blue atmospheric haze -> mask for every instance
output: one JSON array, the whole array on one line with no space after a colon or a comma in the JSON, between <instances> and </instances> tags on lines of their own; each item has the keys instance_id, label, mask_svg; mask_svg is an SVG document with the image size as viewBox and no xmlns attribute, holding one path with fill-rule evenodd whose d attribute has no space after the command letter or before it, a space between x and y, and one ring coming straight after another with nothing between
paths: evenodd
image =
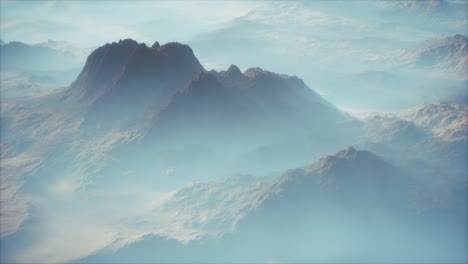
<instances>
[{"instance_id":1,"label":"blue atmospheric haze","mask_svg":"<svg viewBox=\"0 0 468 264\"><path fill-rule=\"evenodd\" d=\"M0 1L0 263L468 263L467 215L468 51L468 4L465 0L325 1Z\"/></svg>"}]
</instances>

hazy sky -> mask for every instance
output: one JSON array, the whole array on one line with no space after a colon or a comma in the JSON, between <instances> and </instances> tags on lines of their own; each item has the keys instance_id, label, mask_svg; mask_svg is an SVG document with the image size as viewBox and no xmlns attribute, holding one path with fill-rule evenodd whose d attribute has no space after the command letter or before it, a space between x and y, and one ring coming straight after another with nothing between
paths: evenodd
<instances>
[{"instance_id":1,"label":"hazy sky","mask_svg":"<svg viewBox=\"0 0 468 264\"><path fill-rule=\"evenodd\" d=\"M448 1L424 1L421 8L403 5L399 6L397 1L290 1L276 1L272 2L256 1L99 1L68 1L62 0L40 1L21 1L1 0L1 40L6 41L18 40L28 43L44 42L50 39L68 41L82 47L98 46L110 41L126 38L133 38L142 42L152 43L156 40L162 42L173 41L188 42L195 36L228 26L235 19L250 14L251 19L258 18L260 23L269 24L268 20L279 22L306 21L306 23L291 23L292 31L310 32L315 27L327 26L331 23L351 26L358 30L357 35L373 27L379 26L383 31L387 27L402 25L408 28L397 27L398 31L387 32L397 38L410 38L433 37L444 34L463 33L467 19L463 12L467 5L460 5L462 11L457 16L452 14L442 20L437 20L431 12L440 11L440 4ZM256 12L250 12L266 6L272 8L279 7L266 17L255 16ZM394 16L389 10L404 12L412 9L414 13L403 19ZM331 36L344 33L330 31ZM449 1L451 3L464 3L459 1ZM377 10L374 6L380 6Z\"/></svg>"},{"instance_id":2,"label":"hazy sky","mask_svg":"<svg viewBox=\"0 0 468 264\"><path fill-rule=\"evenodd\" d=\"M97 46L110 41L122 38L133 38L143 42L151 43L157 40L161 42L174 41L187 41L198 33L211 31L221 26L232 19L246 14L260 2L235 2L225 1L221 2L211 1L192 2L184 1L63 1L59 0L47 1L7 1L1 1L1 37L3 41L10 41L17 40L29 43L45 42L49 39L58 40L66 40L82 47Z\"/></svg>"}]
</instances>

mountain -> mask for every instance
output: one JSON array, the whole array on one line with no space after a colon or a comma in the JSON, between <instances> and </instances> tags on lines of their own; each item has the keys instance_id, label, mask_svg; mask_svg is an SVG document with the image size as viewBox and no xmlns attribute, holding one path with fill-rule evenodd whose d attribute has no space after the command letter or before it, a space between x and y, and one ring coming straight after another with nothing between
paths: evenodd
<instances>
[{"instance_id":1,"label":"mountain","mask_svg":"<svg viewBox=\"0 0 468 264\"><path fill-rule=\"evenodd\" d=\"M434 41L425 46L411 50L405 50L397 54L393 54L392 57L397 60L400 65L404 65L423 68L432 69L445 72L458 74L465 76L468 69L468 39L462 35L458 34L453 36L448 37Z\"/></svg>"},{"instance_id":2,"label":"mountain","mask_svg":"<svg viewBox=\"0 0 468 264\"><path fill-rule=\"evenodd\" d=\"M13 68L21 70L34 71L57 71L70 70L80 66L83 58L67 50L58 50L53 47L45 46L40 44L32 45L16 41L11 42L5 43L0 45L1 62L2 68Z\"/></svg>"},{"instance_id":3,"label":"mountain","mask_svg":"<svg viewBox=\"0 0 468 264\"><path fill-rule=\"evenodd\" d=\"M336 104L348 108L361 108L365 105L369 109L401 110L406 109L422 102L437 102L442 100L452 102L467 103L467 81L466 74L468 70L468 39L464 36L459 34L450 37L422 42L415 48L410 48L385 52L375 60L374 69L356 73L337 73L320 85L326 96ZM402 92L406 95L401 97Z\"/></svg>"},{"instance_id":4,"label":"mountain","mask_svg":"<svg viewBox=\"0 0 468 264\"><path fill-rule=\"evenodd\" d=\"M88 115L89 119L99 122L109 122L138 115L143 116L144 111L152 107L157 109L165 104L175 92L182 90L185 84L195 75L205 70L194 55L190 47L177 43L170 43L160 46L157 42L151 47L130 39L125 39L118 42L104 45L92 52L79 76L69 89L70 95L90 104Z\"/></svg>"},{"instance_id":5,"label":"mountain","mask_svg":"<svg viewBox=\"0 0 468 264\"><path fill-rule=\"evenodd\" d=\"M177 43L162 44L156 43L151 47L133 40L127 39L100 47L89 56L87 62L79 76L63 95L72 105L77 104L84 108L84 116L81 126L85 135L95 135L96 127L105 134L110 128L138 130L139 139L122 145L111 151L116 164L108 166L105 173L112 175L127 161L136 173L160 180L160 171L177 166L177 179L181 181L194 174L205 179L231 171L246 172L254 167L263 175L265 168L279 171L305 162L312 151L317 155L338 148L341 142L350 140L351 136L345 124L352 118L335 107L311 89L300 78L274 73L254 67L243 72L234 64L225 71L205 71L189 46ZM275 165L268 167L250 162L256 158L263 159L265 163L280 159ZM265 148L271 149L266 157ZM167 181L159 183L165 186ZM153 160L158 159L158 166Z\"/></svg>"},{"instance_id":6,"label":"mountain","mask_svg":"<svg viewBox=\"0 0 468 264\"><path fill-rule=\"evenodd\" d=\"M382 142L387 143L393 145L406 145L406 146L417 143L430 139L426 133L422 128L415 124L410 121L404 120L400 118L392 116L379 115L375 115L366 119L366 122L364 130L366 131L366 138L372 140L376 142Z\"/></svg>"},{"instance_id":7,"label":"mountain","mask_svg":"<svg viewBox=\"0 0 468 264\"><path fill-rule=\"evenodd\" d=\"M407 110L393 113L372 115L364 119L363 137L357 145L362 148L368 149L388 159L401 166L413 169L416 174L439 178L454 178L458 181L463 179L466 174L467 137L468 133L466 129L466 105L442 103L426 103Z\"/></svg>"},{"instance_id":8,"label":"mountain","mask_svg":"<svg viewBox=\"0 0 468 264\"><path fill-rule=\"evenodd\" d=\"M440 103L427 104L422 104L412 109L405 111L399 115L402 119L407 120L421 127L434 136L446 142L455 142L466 143L468 132L468 121L467 117L468 111L468 105L464 104L450 104L442 102Z\"/></svg>"},{"instance_id":9,"label":"mountain","mask_svg":"<svg viewBox=\"0 0 468 264\"><path fill-rule=\"evenodd\" d=\"M144 183L163 190L176 188L188 180L212 180L233 173L276 174L287 168L298 166L320 155L339 148L342 143L350 141L353 135L348 120L352 118L329 103L311 89L299 78L278 74L257 68L252 68L242 72L235 65L222 72L208 72L203 69L190 47L179 43L155 44L150 47L129 39L104 45L91 53L79 76L67 89L43 96L2 105L2 157L13 158L24 153L40 159L41 165L36 177L26 180L30 184L56 180L62 177L79 177L72 190L84 187L98 191L109 187L109 181L114 185ZM64 176L62 170L58 170L55 163L73 172ZM22 174L18 173L15 178L22 183Z\"/></svg>"},{"instance_id":10,"label":"mountain","mask_svg":"<svg viewBox=\"0 0 468 264\"><path fill-rule=\"evenodd\" d=\"M9 69L10 70L3 69L0 76L2 85L1 84L0 91L3 98L13 99L16 98L26 98L43 96L52 93L57 92L60 84L66 85L60 80L56 79L54 75L40 75L34 74L24 71Z\"/></svg>"},{"instance_id":11,"label":"mountain","mask_svg":"<svg viewBox=\"0 0 468 264\"><path fill-rule=\"evenodd\" d=\"M402 1L381 1L377 4L383 7L385 11L392 11L395 13L417 16L430 16L437 21L442 22L446 22L450 20L463 18L467 7L465 1L451 0L406 0Z\"/></svg>"},{"instance_id":12,"label":"mountain","mask_svg":"<svg viewBox=\"0 0 468 264\"><path fill-rule=\"evenodd\" d=\"M118 246L121 241L79 261L86 263L124 262L137 258L146 262L234 262L297 261L306 262L329 261L338 262L351 260L359 262L369 259L378 262L424 262L430 260L448 259L460 262L465 257L460 250L466 243L462 230L466 230L466 225L460 221L458 208L449 207L448 211L437 207L419 214L420 205L414 196L419 187L408 172L394 166L370 152L349 147L319 160L308 166L286 171L282 176L267 183L250 178L232 178L216 183L193 183L182 188L153 212L154 216L171 215L173 220L168 232L164 229L150 229L158 225L147 217L135 220L141 227L140 236L131 242ZM190 236L182 236L183 232Z\"/></svg>"},{"instance_id":13,"label":"mountain","mask_svg":"<svg viewBox=\"0 0 468 264\"><path fill-rule=\"evenodd\" d=\"M312 155L319 155L336 149L344 142L349 142L354 135L353 126L349 123L354 119L329 103L307 86L300 78L277 74L257 68L249 69L242 73L236 66L231 66L228 70L219 72L202 72L189 82L183 91L175 93L165 107L154 112L150 127L140 141L127 149L123 147L116 152L117 160L124 159L131 152L144 149L144 153L135 157L136 169L155 167L154 160L157 156L160 166L177 167L179 176L200 175L207 179L233 171L241 173L257 173L261 175L279 171L308 161Z\"/></svg>"},{"instance_id":14,"label":"mountain","mask_svg":"<svg viewBox=\"0 0 468 264\"><path fill-rule=\"evenodd\" d=\"M404 1L398 1L385 3L387 6L389 8L405 10L416 11L430 14L440 12L447 8L449 5L448 1L442 0L406 0Z\"/></svg>"},{"instance_id":15,"label":"mountain","mask_svg":"<svg viewBox=\"0 0 468 264\"><path fill-rule=\"evenodd\" d=\"M76 46L72 43L67 41L60 41L48 39L47 42L38 43L33 46L44 47L49 48L57 51L63 53L72 54L75 56L83 59L83 64L88 54L89 55L94 49L95 48L80 48Z\"/></svg>"},{"instance_id":16,"label":"mountain","mask_svg":"<svg viewBox=\"0 0 468 264\"><path fill-rule=\"evenodd\" d=\"M460 249L458 243L467 244L463 236L452 230L452 224L466 232L466 226L460 218L464 211L461 207L452 207L448 210L435 208L417 215L421 207L432 202L417 200L416 195L424 185L407 171L394 166L373 153L350 147L321 159L310 166L288 171L274 185L279 191L268 199L240 223L236 229L239 233L252 234L249 238L261 237L261 241L267 241L267 247L279 249L287 245L307 245L309 246L289 248L287 256L302 256L301 260L306 261L325 260L330 261L330 255L338 262L352 259L357 262L363 257L377 261L422 261L440 258L457 252L456 248ZM436 227L453 235L442 242L438 233L431 230ZM452 255L454 259L462 260L465 256L459 253ZM427 255L419 254L429 248L434 251ZM457 204L463 203L463 197L458 195ZM444 199L447 205L454 200ZM402 246L398 241L409 244ZM432 180L426 177L425 181Z\"/></svg>"},{"instance_id":17,"label":"mountain","mask_svg":"<svg viewBox=\"0 0 468 264\"><path fill-rule=\"evenodd\" d=\"M402 149L416 145L419 147L427 147L435 144L439 147L434 147L434 150L441 150L442 145L454 147L467 145L467 136L468 136L466 115L468 110L467 105L463 104L452 104L442 102L438 103L425 103L404 111L383 115L371 115L365 119L365 128L366 138L375 142L384 143L395 146L399 145Z\"/></svg>"},{"instance_id":18,"label":"mountain","mask_svg":"<svg viewBox=\"0 0 468 264\"><path fill-rule=\"evenodd\" d=\"M306 167L290 170L283 174L274 185L279 190L278 194L269 201L263 208L280 206L286 208L270 208L273 210L284 213L288 211L296 211L295 207L287 208L287 204L303 205L311 208L315 207L324 209L330 206L349 207L346 211L351 210L354 205L360 204L367 207L370 214L373 208L383 208L387 206L391 207L395 206L400 207L399 200L408 195L412 184L411 178L402 171L371 152L350 147L340 151L333 155L329 155Z\"/></svg>"},{"instance_id":19,"label":"mountain","mask_svg":"<svg viewBox=\"0 0 468 264\"><path fill-rule=\"evenodd\" d=\"M191 138L215 140L220 136L222 141L227 135L233 143L241 140L245 143L252 141L271 141L275 136L280 136L284 139L293 135L299 136L310 135L325 136L340 123L350 118L308 87L300 78L277 74L257 68L247 69L244 74L235 66L231 66L227 71L202 73L190 82L183 92L175 94L167 106L158 113L154 120L154 125L150 133L156 135L165 131L178 142ZM181 131L185 135L179 135L177 131ZM190 136L183 132L190 131Z\"/></svg>"},{"instance_id":20,"label":"mountain","mask_svg":"<svg viewBox=\"0 0 468 264\"><path fill-rule=\"evenodd\" d=\"M1 43L0 48L1 80L2 84L0 89L3 96L12 100L22 100L26 98L33 98L49 94L55 93L67 86L74 80L79 72L86 57L84 54L88 50L75 47L69 43L49 40L47 43L31 44L27 44L15 41L16 42Z\"/></svg>"},{"instance_id":21,"label":"mountain","mask_svg":"<svg viewBox=\"0 0 468 264\"><path fill-rule=\"evenodd\" d=\"M195 181L187 184L175 191L164 201L158 206L143 216L132 219L131 225L138 222L138 229L143 233L155 232L175 238L179 240L188 241L203 238L209 236L219 236L233 231L236 225L243 217L262 204L264 200L268 197L271 189L271 181L267 178L259 178L249 175L234 175L208 182L201 182ZM166 222L166 218L172 215L178 215L177 219L173 219L170 224Z\"/></svg>"},{"instance_id":22,"label":"mountain","mask_svg":"<svg viewBox=\"0 0 468 264\"><path fill-rule=\"evenodd\" d=\"M102 46L92 53L78 78L67 89L46 96L2 103L1 131L2 135L1 170L8 172L1 188L9 195L1 198L7 212L8 230L3 234L19 247L2 254L2 260L54 260L67 261L97 252L83 261L98 262L126 262L136 259L149 262L256 262L279 261L291 262L356 261L395 262L460 261L467 242L460 237L466 230L463 221L466 192L465 167L454 173L449 167L459 162L462 145L457 132L437 132L444 127L458 127L465 123L451 119L464 119L463 107L428 107L404 118L394 115L373 120L358 121L338 109L311 89L299 78L254 68L243 71L233 65L223 71L206 71L188 46L177 43L147 45L131 40L123 40ZM354 145L358 135L378 146L367 151L348 148L318 160L325 153L334 153L344 145ZM93 241L102 236L106 239L76 252L72 232L85 233L84 240ZM431 172L401 165L422 153L419 166ZM223 176L232 174L267 176L272 178L236 177L220 180ZM72 228L57 224L67 221L78 223ZM391 77L381 72L373 72L377 79ZM36 231L49 235L35 240ZM54 255L57 248L64 249L65 255ZM301 168L311 160L319 161ZM453 141L441 140L448 135Z\"/></svg>"}]
</instances>

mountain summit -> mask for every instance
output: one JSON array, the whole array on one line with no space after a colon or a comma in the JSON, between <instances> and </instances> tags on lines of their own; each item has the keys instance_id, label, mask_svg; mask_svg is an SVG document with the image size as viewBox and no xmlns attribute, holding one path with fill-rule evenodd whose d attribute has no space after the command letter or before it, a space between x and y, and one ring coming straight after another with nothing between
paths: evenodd
<instances>
[{"instance_id":1,"label":"mountain summit","mask_svg":"<svg viewBox=\"0 0 468 264\"><path fill-rule=\"evenodd\" d=\"M244 142L248 140L269 141L273 139L319 134L325 135L340 122L347 119L346 115L330 104L307 86L299 78L285 75L277 74L257 68L251 68L242 73L238 67L232 65L225 71L218 72L214 71L200 73L186 86L185 90L174 95L166 107L156 114L155 122L151 133L156 134L164 133L175 141L180 143L182 139L213 140L222 135L222 139L229 135L232 141L240 140ZM191 131L190 136L181 131ZM176 136L179 131L184 134Z\"/></svg>"},{"instance_id":2,"label":"mountain summit","mask_svg":"<svg viewBox=\"0 0 468 264\"><path fill-rule=\"evenodd\" d=\"M417 49L406 51L397 56L404 65L413 65L419 67L436 69L448 72L461 74L465 76L468 69L468 39L462 35L458 34L450 37L443 38L433 42L427 46L421 47Z\"/></svg>"},{"instance_id":3,"label":"mountain summit","mask_svg":"<svg viewBox=\"0 0 468 264\"><path fill-rule=\"evenodd\" d=\"M71 91L82 100L90 104L89 114L93 119L102 118L119 119L119 114L115 114L115 110L123 107L128 109L127 113L141 114L145 110L152 107L158 108L164 105L175 92L180 91L190 79L204 70L190 47L179 43L172 42L161 46L157 43L150 47L131 39L125 39L118 42L109 43L95 50L88 57L86 64L77 79L71 86Z\"/></svg>"},{"instance_id":4,"label":"mountain summit","mask_svg":"<svg viewBox=\"0 0 468 264\"><path fill-rule=\"evenodd\" d=\"M203 70L203 68L189 46L174 42L168 43L162 46L154 44L151 48L147 47L145 43L139 43L131 39L125 39L118 42L109 43L97 49L90 54L84 67L77 79L72 85L74 88L79 87L83 89L83 96L87 99L99 96L110 91L120 90L133 82L141 82L136 86L152 86L147 82L156 81L166 81L175 80L181 77L185 77L181 82L187 81ZM149 87L137 88L140 89Z\"/></svg>"}]
</instances>

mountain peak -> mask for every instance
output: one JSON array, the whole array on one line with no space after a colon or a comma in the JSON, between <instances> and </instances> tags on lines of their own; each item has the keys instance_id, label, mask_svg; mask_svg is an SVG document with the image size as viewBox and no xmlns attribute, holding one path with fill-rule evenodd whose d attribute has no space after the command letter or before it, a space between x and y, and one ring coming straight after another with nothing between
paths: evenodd
<instances>
[{"instance_id":1,"label":"mountain peak","mask_svg":"<svg viewBox=\"0 0 468 264\"><path fill-rule=\"evenodd\" d=\"M361 160L374 161L378 159L380 159L372 153L368 151L364 150L356 150L354 147L350 146L349 147L345 149L338 152L334 155L329 156L323 159L326 159L330 157L344 160Z\"/></svg>"},{"instance_id":2,"label":"mountain peak","mask_svg":"<svg viewBox=\"0 0 468 264\"><path fill-rule=\"evenodd\" d=\"M384 192L388 191L392 193L399 188L401 182L407 180L401 177L401 171L369 151L361 150L357 150L351 146L346 149L342 150L335 154L327 156L307 167L288 171L282 176L278 182L278 186L285 192L296 193L313 190L316 192L322 189L329 190L333 189L341 193L345 192L349 192L354 196L360 196L365 199L378 197Z\"/></svg>"},{"instance_id":3,"label":"mountain peak","mask_svg":"<svg viewBox=\"0 0 468 264\"><path fill-rule=\"evenodd\" d=\"M153 45L152 46L153 49L157 49L160 48L160 45L158 41L155 41Z\"/></svg>"},{"instance_id":4,"label":"mountain peak","mask_svg":"<svg viewBox=\"0 0 468 264\"><path fill-rule=\"evenodd\" d=\"M232 74L242 74L242 73L239 68L235 65L232 65L228 68L227 73Z\"/></svg>"},{"instance_id":5,"label":"mountain peak","mask_svg":"<svg viewBox=\"0 0 468 264\"><path fill-rule=\"evenodd\" d=\"M347 159L352 158L356 158L359 153L358 152L354 147L350 146L349 147L345 149L340 151L337 153L336 154L337 157Z\"/></svg>"},{"instance_id":6,"label":"mountain peak","mask_svg":"<svg viewBox=\"0 0 468 264\"><path fill-rule=\"evenodd\" d=\"M251 78L259 75L269 73L269 72L264 70L259 67L253 67L248 69L247 69L244 74L248 77L252 77Z\"/></svg>"},{"instance_id":7,"label":"mountain peak","mask_svg":"<svg viewBox=\"0 0 468 264\"><path fill-rule=\"evenodd\" d=\"M372 168L381 167L381 166L386 167L387 165L384 161L371 152L364 150L357 150L353 147L349 147L345 149L338 152L334 155L330 155L326 157L321 159L310 166L309 169L317 171L320 174L327 174L337 172L339 171L342 172L355 170L356 168L363 169L367 169L372 170Z\"/></svg>"},{"instance_id":8,"label":"mountain peak","mask_svg":"<svg viewBox=\"0 0 468 264\"><path fill-rule=\"evenodd\" d=\"M292 76L284 74L279 74L269 71L261 69L263 68L257 67L254 67L247 69L244 73L245 76L252 79L266 79L270 80L274 79L279 78L279 79L288 80L301 83L301 84L305 85L303 81L299 78L296 76Z\"/></svg>"},{"instance_id":9,"label":"mountain peak","mask_svg":"<svg viewBox=\"0 0 468 264\"><path fill-rule=\"evenodd\" d=\"M447 43L452 44L462 44L462 45L467 43L468 41L468 39L464 36L460 34L456 34L456 35L447 38Z\"/></svg>"},{"instance_id":10,"label":"mountain peak","mask_svg":"<svg viewBox=\"0 0 468 264\"><path fill-rule=\"evenodd\" d=\"M460 34L457 34L453 36L454 39L467 41L467 38L464 36Z\"/></svg>"},{"instance_id":11,"label":"mountain peak","mask_svg":"<svg viewBox=\"0 0 468 264\"><path fill-rule=\"evenodd\" d=\"M466 129L468 121L466 117L468 112L468 106L465 104L451 104L444 102L440 102L438 103L422 104L412 109L401 113L398 117L413 123L426 131L426 133L430 134L447 142L466 142L467 134L467 129Z\"/></svg>"},{"instance_id":12,"label":"mountain peak","mask_svg":"<svg viewBox=\"0 0 468 264\"><path fill-rule=\"evenodd\" d=\"M407 50L396 57L399 64L415 67L422 67L428 69L433 69L451 74L459 75L461 77L465 78L467 67L468 69L468 39L462 35L458 34L456 35L432 40L421 47L413 50Z\"/></svg>"},{"instance_id":13,"label":"mountain peak","mask_svg":"<svg viewBox=\"0 0 468 264\"><path fill-rule=\"evenodd\" d=\"M227 87L239 85L237 84L242 83L246 80L246 77L240 70L236 65L232 65L225 71L217 72L213 72L214 75L219 78L219 80Z\"/></svg>"},{"instance_id":14,"label":"mountain peak","mask_svg":"<svg viewBox=\"0 0 468 264\"><path fill-rule=\"evenodd\" d=\"M138 42L132 39L128 38L129 39L124 39L118 40L120 41L116 44L121 45L136 46L139 44Z\"/></svg>"},{"instance_id":15,"label":"mountain peak","mask_svg":"<svg viewBox=\"0 0 468 264\"><path fill-rule=\"evenodd\" d=\"M11 41L3 45L14 47L16 47L23 48L28 47L30 46L22 42L18 41Z\"/></svg>"},{"instance_id":16,"label":"mountain peak","mask_svg":"<svg viewBox=\"0 0 468 264\"><path fill-rule=\"evenodd\" d=\"M176 42L170 42L163 45L158 48L159 51L167 54L171 54L179 56L195 56L193 51L190 47L190 46Z\"/></svg>"},{"instance_id":17,"label":"mountain peak","mask_svg":"<svg viewBox=\"0 0 468 264\"><path fill-rule=\"evenodd\" d=\"M189 46L174 42L168 43L161 46L157 41L150 48L144 43L139 43L132 39L122 39L117 42L108 43L98 48L92 52L76 81L72 84L71 89L77 92L80 99L101 105L120 105L130 98L137 99L140 105L146 107L150 104L164 104L167 97L178 91L182 91L185 84L198 74L204 70L200 63ZM165 88L155 87L155 84L160 82L168 84ZM99 97L100 103L96 101Z\"/></svg>"}]
</instances>

